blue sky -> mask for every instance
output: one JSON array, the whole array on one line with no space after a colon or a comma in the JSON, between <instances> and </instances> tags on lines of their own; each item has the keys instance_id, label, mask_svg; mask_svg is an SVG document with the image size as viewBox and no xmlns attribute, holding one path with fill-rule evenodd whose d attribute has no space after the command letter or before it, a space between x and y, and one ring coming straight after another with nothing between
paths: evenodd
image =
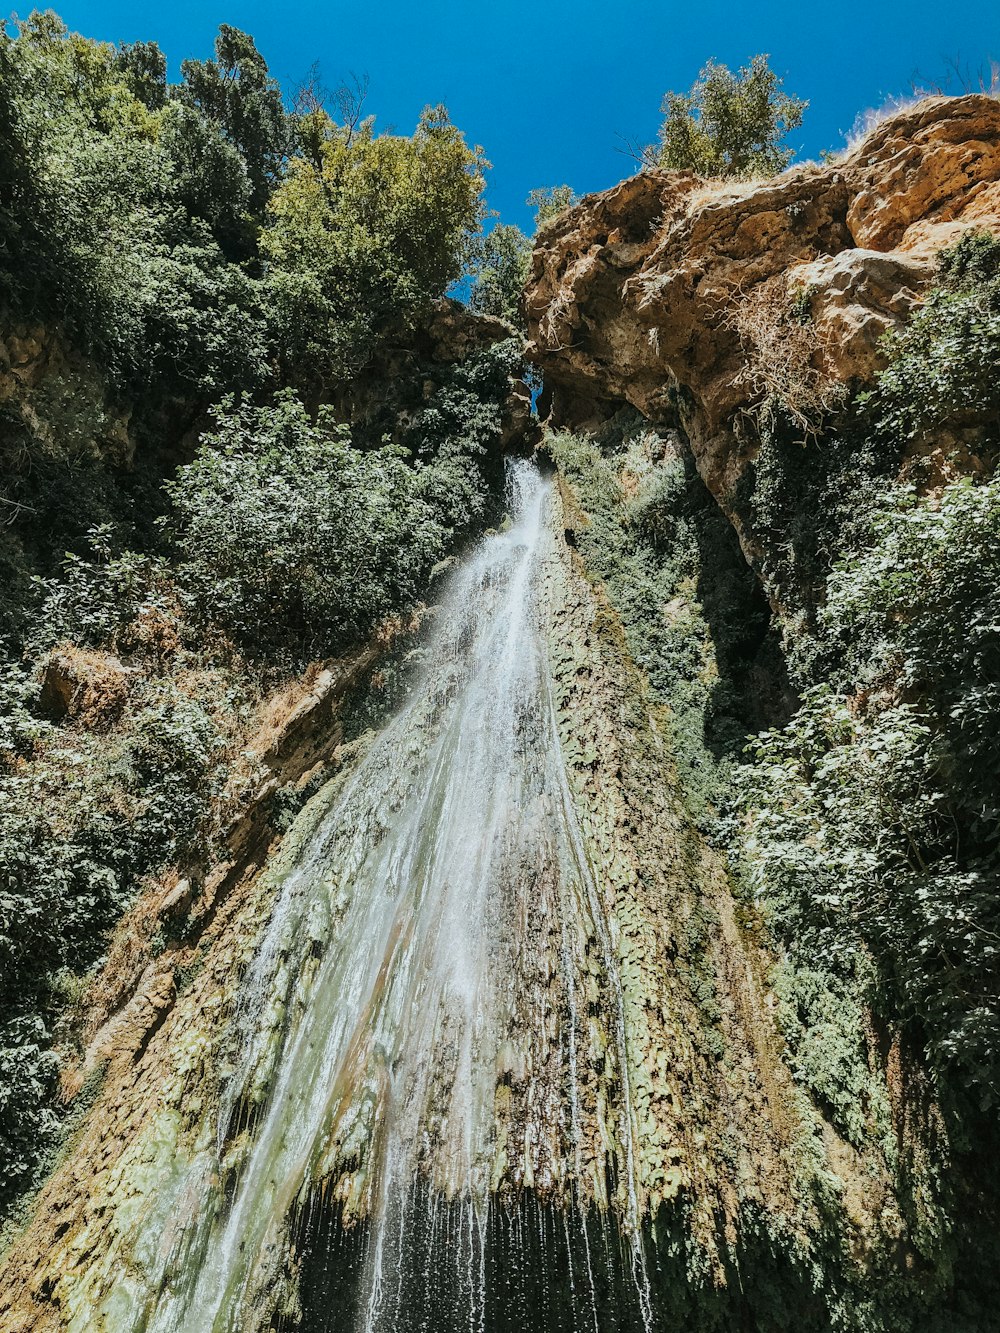
<instances>
[{"instance_id":1,"label":"blue sky","mask_svg":"<svg viewBox=\"0 0 1000 1333\"><path fill-rule=\"evenodd\" d=\"M654 140L664 91L688 89L709 56L735 67L764 51L790 91L811 100L802 127L790 141L805 158L842 145L858 113L911 90L912 81L943 83L952 59L974 72L1000 56L1000 4L995 0L911 0L836 6L768 0L742 6L710 0L657 4L639 0L538 0L494 0L488 5L445 0L350 0L288 0L266 4L243 0L177 0L149 9L120 0L56 0L55 6L72 29L114 42L153 38L165 49L174 77L182 57L208 55L220 21L251 31L277 78L290 90L318 60L325 84L336 85L352 73L370 76L369 106L382 123L409 132L423 104L443 101L470 139L483 145L492 163L488 202L507 220L532 228L524 197L533 186L568 183L580 193L607 187L633 171L633 164L621 151L625 142Z\"/></svg>"}]
</instances>

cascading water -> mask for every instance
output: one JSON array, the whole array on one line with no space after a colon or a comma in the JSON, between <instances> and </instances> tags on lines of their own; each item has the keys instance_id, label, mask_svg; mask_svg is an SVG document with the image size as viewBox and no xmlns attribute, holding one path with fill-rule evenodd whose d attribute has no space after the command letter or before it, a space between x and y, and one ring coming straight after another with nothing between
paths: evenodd
<instances>
[{"instance_id":1,"label":"cascading water","mask_svg":"<svg viewBox=\"0 0 1000 1333\"><path fill-rule=\"evenodd\" d=\"M337 788L298 865L286 878L244 986L227 1045L236 1052L212 1140L190 1166L171 1208L171 1226L146 1245L145 1288L133 1304L131 1326L147 1333L236 1333L283 1326L375 1333L420 1328L639 1328L650 1322L634 1164L636 1125L630 1100L622 998L604 906L586 854L559 750L548 661L546 570L555 546L546 518L550 488L532 465L510 464L511 526L486 538L453 578L410 699Z\"/></svg>"}]
</instances>

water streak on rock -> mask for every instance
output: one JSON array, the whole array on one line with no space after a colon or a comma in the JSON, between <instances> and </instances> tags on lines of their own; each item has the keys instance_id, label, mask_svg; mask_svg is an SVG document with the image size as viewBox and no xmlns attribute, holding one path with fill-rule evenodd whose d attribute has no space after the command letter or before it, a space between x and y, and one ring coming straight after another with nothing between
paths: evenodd
<instances>
[{"instance_id":1,"label":"water streak on rock","mask_svg":"<svg viewBox=\"0 0 1000 1333\"><path fill-rule=\"evenodd\" d=\"M367 1241L352 1318L367 1333L412 1326L412 1264L454 1270L443 1285L454 1308L434 1318L475 1330L496 1324L488 1308L498 1297L485 1269L491 1208L522 1204L526 1191L574 1222L566 1234L573 1327L598 1326L590 1219L613 1207L629 1253L639 1318L649 1319L635 1176L635 1120L629 1092L622 996L599 888L588 862L559 750L548 663L545 565L554 545L546 520L549 486L529 463L510 464L511 525L487 538L456 573L442 607L419 685L338 792L295 870L286 878L244 986L228 1043L238 1057L225 1086L214 1143L190 1169L186 1196L204 1200L165 1249L157 1292L150 1293L140 1325L151 1333L232 1333L265 1326L298 1303L295 1249L307 1244L317 1209L338 1208L344 1227L363 1227Z\"/></svg>"}]
</instances>

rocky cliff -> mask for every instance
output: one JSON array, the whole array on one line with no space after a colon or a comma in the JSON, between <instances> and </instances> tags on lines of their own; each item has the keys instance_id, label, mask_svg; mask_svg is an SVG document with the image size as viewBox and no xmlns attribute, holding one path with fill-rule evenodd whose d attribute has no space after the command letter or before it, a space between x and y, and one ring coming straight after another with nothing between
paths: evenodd
<instances>
[{"instance_id":1,"label":"rocky cliff","mask_svg":"<svg viewBox=\"0 0 1000 1333\"><path fill-rule=\"evenodd\" d=\"M554 487L544 605L557 748L608 924L609 970L597 966L598 934L580 917L580 1028L557 977L568 947L542 892L523 925L525 1061L510 1047L495 1096L497 1191L515 1219L538 1203L542 1232L565 1227L572 1187L546 1137L524 1130L566 1059L593 1114L574 1148L597 1212L634 1180L653 1308L646 1329L982 1333L997 1308L994 1255L1000 1222L995 1081L997 750L1000 499L988 484L947 489L949 475L986 472L1000 432L969 396L947 425L878 441L847 431L860 389L892 361L883 334L912 327L941 278L940 251L983 229L1000 234L1000 102L974 97L926 101L882 124L839 162L796 168L769 182L726 184L648 171L563 213L540 232L526 298L533 358L543 371ZM285 881L371 739L344 746L344 715L376 708L364 686L387 644L375 642L264 697L237 737L250 777L227 810L214 853L155 875L118 925L82 996L63 1077L73 1131L7 1253L0 1282L0 1324L11 1331L147 1327L135 1314L162 1279L192 1153L213 1163L212 1192L238 1159L212 1156L252 1140L266 1084L224 1117L247 969ZM413 337L401 338L333 404L364 444L402 437L451 374L510 332L445 302ZM305 1216L315 1227L252 1327L330 1328L324 1283L351 1285L349 1249L290 1296L335 1211L337 1177L320 1161ZM43 707L61 725L106 727L134 667L107 653L62 647L47 659ZM26 329L10 344L0 390L27 421L56 356ZM522 385L489 418L488 450L526 449L536 441ZM1000 284L1000 242L974 260L996 270L961 299L985 307ZM604 1113L627 1087L635 1133L616 1137ZM785 564L808 547L816 559L800 602ZM898 484L916 449L937 457L917 489ZM865 583L827 582L844 551L863 564ZM313 935L296 943L304 974L323 950ZM278 1024L287 1004L276 987L269 1008ZM826 599L827 639L817 630L816 606ZM522 751L539 754L523 715ZM282 954L281 987L298 973ZM552 1251L538 1260L551 1288ZM613 1326L640 1326L626 1310Z\"/></svg>"},{"instance_id":2,"label":"rocky cliff","mask_svg":"<svg viewBox=\"0 0 1000 1333\"><path fill-rule=\"evenodd\" d=\"M935 279L935 255L970 227L1000 228L1000 101L984 96L928 99L884 121L839 160L795 167L775 179L743 183L709 182L681 172L643 171L604 193L591 195L547 225L538 238L525 298L532 358L544 373L553 424L572 427L598 422L627 401L653 423L682 423L701 476L721 505L732 513L734 492L756 445L751 416L775 394L785 401L804 434L841 399L846 386L869 379L884 362L879 338L907 317Z\"/></svg>"},{"instance_id":3,"label":"rocky cliff","mask_svg":"<svg viewBox=\"0 0 1000 1333\"><path fill-rule=\"evenodd\" d=\"M989 1260L999 1233L995 1019L996 809L1000 526L995 469L1000 449L1000 102L987 96L927 99L885 120L835 161L797 166L768 181L724 182L650 169L565 211L540 230L525 294L531 357L544 378L549 451L578 514L570 538L590 579L609 598L664 717L688 805L714 845L727 848L737 934L754 939L776 1041L814 1125L825 1220L807 1222L793 1248L815 1277L816 1308L800 1294L790 1328L985 1330L995 1298ZM753 1329L786 1328L775 1292L784 1240L739 1268ZM742 1236L753 1235L752 1209L739 1182ZM801 1143L784 1151L783 1166L809 1158Z\"/></svg>"}]
</instances>

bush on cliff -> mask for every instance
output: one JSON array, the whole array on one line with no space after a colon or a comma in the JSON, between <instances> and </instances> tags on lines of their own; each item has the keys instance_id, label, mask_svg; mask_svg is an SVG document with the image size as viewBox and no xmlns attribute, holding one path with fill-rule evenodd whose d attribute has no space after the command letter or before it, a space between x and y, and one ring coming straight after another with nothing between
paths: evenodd
<instances>
[{"instance_id":1,"label":"bush on cliff","mask_svg":"<svg viewBox=\"0 0 1000 1333\"><path fill-rule=\"evenodd\" d=\"M217 431L205 437L192 464L181 467L166 487L173 502L173 534L179 559L177 576L195 621L219 625L252 656L291 661L330 654L370 633L388 615L415 603L431 569L484 514L488 495L482 472L483 451L499 430L499 405L516 352L514 344L502 344L452 372L451 380L411 419L400 443L362 450L352 444L349 431L322 410L314 421L291 391L281 392L269 406L229 405L219 413Z\"/></svg>"},{"instance_id":2,"label":"bush on cliff","mask_svg":"<svg viewBox=\"0 0 1000 1333\"><path fill-rule=\"evenodd\" d=\"M216 715L169 680L139 680L128 717L110 732L55 726L39 718L37 682L15 668L0 673L0 703L7 720L0 730L0 1061L0 1215L31 1182L36 1165L54 1141L60 1121L54 1102L58 1063L51 1052L53 1028L61 1013L60 970L83 973L102 955L107 932L131 900L145 876L193 853L206 829L212 801L224 772L218 763L224 740Z\"/></svg>"},{"instance_id":3,"label":"bush on cliff","mask_svg":"<svg viewBox=\"0 0 1000 1333\"><path fill-rule=\"evenodd\" d=\"M789 133L798 128L808 103L784 92L781 79L769 68L767 55L755 55L749 65L735 72L711 59L704 67L689 93L667 92L661 109L665 114L657 145L645 151L647 165L694 172L703 176L748 178L773 175L787 167L795 151L781 143Z\"/></svg>"},{"instance_id":4,"label":"bush on cliff","mask_svg":"<svg viewBox=\"0 0 1000 1333\"><path fill-rule=\"evenodd\" d=\"M966 479L947 485L938 496L919 498L911 489L895 487L869 515L867 539L836 564L827 581L810 655L813 681L789 727L760 738L742 778L742 803L746 822L745 857L754 892L770 911L773 928L794 960L827 968L831 986L851 989L865 975L868 1001L886 1018L898 1020L927 1053L943 1096L984 1107L1000 1101L1000 1029L994 1000L1000 989L1000 905L994 888L1000 871L1000 815L995 798L1000 775L1000 593L1000 479L977 485ZM800 1038L820 1049L825 1038L817 1029Z\"/></svg>"},{"instance_id":5,"label":"bush on cliff","mask_svg":"<svg viewBox=\"0 0 1000 1333\"><path fill-rule=\"evenodd\" d=\"M526 203L535 210L536 229L540 229L549 221L557 217L578 202L579 197L570 186L565 185L535 188L529 193Z\"/></svg>"},{"instance_id":6,"label":"bush on cliff","mask_svg":"<svg viewBox=\"0 0 1000 1333\"><path fill-rule=\"evenodd\" d=\"M944 431L957 432L970 427L991 446L1000 443L1000 256L1000 237L972 230L965 233L957 244L944 251L940 258L941 281L905 325L887 335L884 343L890 362L872 390L860 397L871 408L879 435L903 441L919 441Z\"/></svg>"},{"instance_id":7,"label":"bush on cliff","mask_svg":"<svg viewBox=\"0 0 1000 1333\"><path fill-rule=\"evenodd\" d=\"M1000 870L1000 819L995 798L1000 771L996 718L1000 703L1000 480L988 476L1000 442L1000 241L972 231L940 256L940 282L907 324L884 340L889 363L851 413L807 447L771 430L756 457L747 514L763 548L762 574L784 612L789 664L803 699L789 725L760 737L739 780L743 833L739 861L784 953L782 1022L802 1078L855 1140L874 1127L857 1119L858 1087L873 1088L870 1052L833 1031L828 1017L861 993L880 1020L901 1025L906 1040L925 1051L938 1095L960 1124L1000 1100L1000 1032L994 999L1000 991L1000 912L995 887ZM961 471L972 460L980 478L937 483L928 494L896 479L904 456L912 478L927 486L927 455Z\"/></svg>"}]
</instances>

